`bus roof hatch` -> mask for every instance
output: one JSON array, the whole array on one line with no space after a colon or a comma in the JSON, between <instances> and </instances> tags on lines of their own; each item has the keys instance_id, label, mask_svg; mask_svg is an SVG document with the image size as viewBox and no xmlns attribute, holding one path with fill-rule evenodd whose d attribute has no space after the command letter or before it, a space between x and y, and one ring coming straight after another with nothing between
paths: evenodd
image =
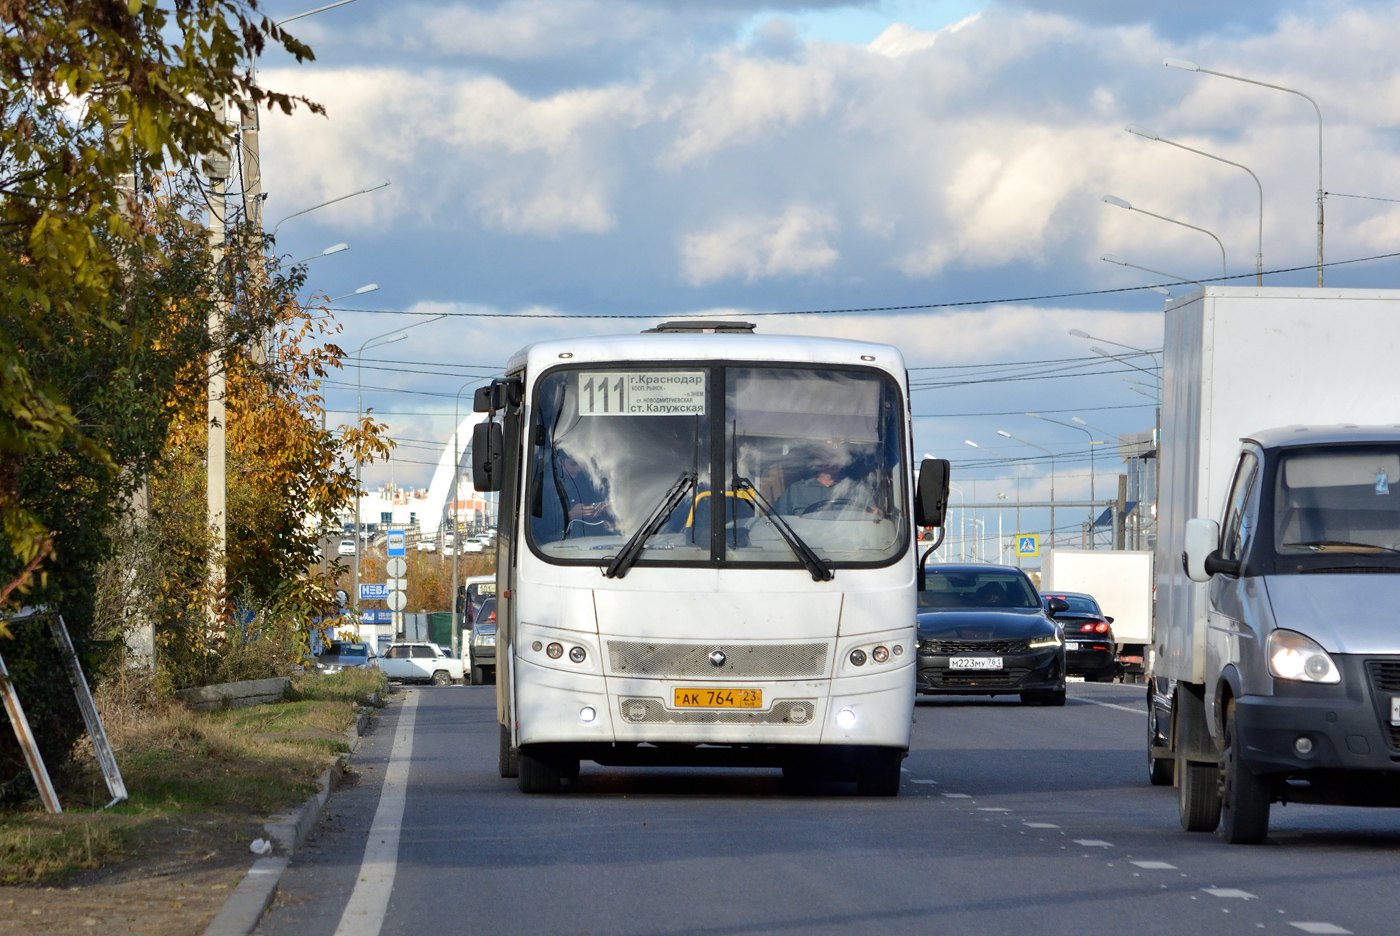
<instances>
[{"instance_id":1,"label":"bus roof hatch","mask_svg":"<svg viewBox=\"0 0 1400 936\"><path fill-rule=\"evenodd\" d=\"M756 327L754 323L728 320L697 320L680 320L664 322L653 328L643 330L642 334L655 333L727 334L742 333L752 334Z\"/></svg>"}]
</instances>

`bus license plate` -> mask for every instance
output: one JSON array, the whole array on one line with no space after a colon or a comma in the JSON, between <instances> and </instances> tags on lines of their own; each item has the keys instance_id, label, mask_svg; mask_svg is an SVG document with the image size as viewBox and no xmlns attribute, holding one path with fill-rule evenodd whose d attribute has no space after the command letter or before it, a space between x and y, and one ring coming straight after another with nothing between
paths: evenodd
<instances>
[{"instance_id":1,"label":"bus license plate","mask_svg":"<svg viewBox=\"0 0 1400 936\"><path fill-rule=\"evenodd\" d=\"M950 669L959 670L999 670L1003 668L1003 661L1001 657L961 656L952 656L949 661Z\"/></svg>"},{"instance_id":2,"label":"bus license plate","mask_svg":"<svg viewBox=\"0 0 1400 936\"><path fill-rule=\"evenodd\" d=\"M762 708L763 691L760 689L675 688L673 692L673 708Z\"/></svg>"}]
</instances>

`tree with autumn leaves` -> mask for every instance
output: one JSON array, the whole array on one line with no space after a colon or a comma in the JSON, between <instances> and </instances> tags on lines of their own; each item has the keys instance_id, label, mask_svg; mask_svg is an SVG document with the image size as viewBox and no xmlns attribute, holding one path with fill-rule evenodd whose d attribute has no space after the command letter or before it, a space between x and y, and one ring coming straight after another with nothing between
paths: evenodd
<instances>
[{"instance_id":1,"label":"tree with autumn leaves","mask_svg":"<svg viewBox=\"0 0 1400 936\"><path fill-rule=\"evenodd\" d=\"M312 51L264 17L255 0L0 0L0 613L23 602L61 611L89 673L102 673L132 622L154 622L167 686L219 671L220 661L235 659L260 620L304 621L326 609L326 585L311 571L316 529L354 489L348 462L386 452L381 426L368 419L341 436L324 430L317 386L342 358L330 319L297 304L300 270L280 270L259 232L231 227L223 258L213 255L202 223L200 176L207 159L228 152L231 132L223 113L317 105L256 85L250 66L270 43L305 61ZM82 724L46 633L40 625L0 626L0 645L47 761L63 764ZM211 596L203 463L207 364L216 339L228 372L229 468L228 580ZM0 731L0 798L26 785L11 731ZM231 302L225 332L212 338L205 327L213 301ZM230 626L216 632L203 614L216 598Z\"/></svg>"}]
</instances>

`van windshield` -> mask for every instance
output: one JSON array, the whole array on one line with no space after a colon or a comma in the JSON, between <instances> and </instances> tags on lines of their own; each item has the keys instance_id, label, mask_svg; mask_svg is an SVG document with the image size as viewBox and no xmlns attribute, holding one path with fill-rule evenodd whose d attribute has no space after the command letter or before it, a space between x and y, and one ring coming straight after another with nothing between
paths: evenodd
<instances>
[{"instance_id":1,"label":"van windshield","mask_svg":"<svg viewBox=\"0 0 1400 936\"><path fill-rule=\"evenodd\" d=\"M1400 446L1379 446L1326 448L1284 452L1277 470L1274 497L1274 545L1278 555L1400 555L1400 488L1392 492L1392 485L1400 480Z\"/></svg>"}]
</instances>

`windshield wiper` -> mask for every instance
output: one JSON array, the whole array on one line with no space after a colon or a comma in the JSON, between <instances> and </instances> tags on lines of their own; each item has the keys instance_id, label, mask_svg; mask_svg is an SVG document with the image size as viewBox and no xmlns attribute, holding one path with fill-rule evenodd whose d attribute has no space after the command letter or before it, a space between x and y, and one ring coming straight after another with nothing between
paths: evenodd
<instances>
[{"instance_id":1,"label":"windshield wiper","mask_svg":"<svg viewBox=\"0 0 1400 936\"><path fill-rule=\"evenodd\" d=\"M646 541L659 530L682 500L685 494L696 482L696 474L689 472L684 472L666 493L661 502L648 519L632 536L605 569L604 574L610 578L623 578L640 557L644 549Z\"/></svg>"},{"instance_id":2,"label":"windshield wiper","mask_svg":"<svg viewBox=\"0 0 1400 936\"><path fill-rule=\"evenodd\" d=\"M1287 543L1282 544L1283 548L1302 548L1311 549L1319 553L1332 552L1388 553L1395 554L1400 554L1400 550L1378 545L1328 540L1326 541Z\"/></svg>"},{"instance_id":3,"label":"windshield wiper","mask_svg":"<svg viewBox=\"0 0 1400 936\"><path fill-rule=\"evenodd\" d=\"M747 477L735 476L732 485L736 493L740 490L748 490L755 504L760 507L764 514L775 526L786 543L810 573L814 581L831 581L835 573L787 523L757 489Z\"/></svg>"}]
</instances>

